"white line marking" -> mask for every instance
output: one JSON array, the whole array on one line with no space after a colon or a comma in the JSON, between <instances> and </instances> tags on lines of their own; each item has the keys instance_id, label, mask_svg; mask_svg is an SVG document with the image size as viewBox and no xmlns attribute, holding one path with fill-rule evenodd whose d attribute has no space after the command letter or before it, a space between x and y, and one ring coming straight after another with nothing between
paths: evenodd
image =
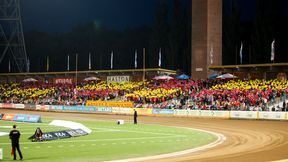
<instances>
[{"instance_id":1,"label":"white line marking","mask_svg":"<svg viewBox=\"0 0 288 162\"><path fill-rule=\"evenodd\" d=\"M212 134L216 136L217 138L217 140L213 142L206 145L195 148L182 151L180 151L172 153L158 155L145 157L133 158L120 160L106 161L109 162L131 162L142 161L153 160L157 159L173 157L182 155L199 151L214 147L222 143L226 140L226 137L222 134L208 131L199 129L187 128L185 129L188 129L195 130Z\"/></svg>"},{"instance_id":2,"label":"white line marking","mask_svg":"<svg viewBox=\"0 0 288 162\"><path fill-rule=\"evenodd\" d=\"M164 133L150 132L142 131L138 131L124 130L111 129L101 128L89 128L94 130L95 129L100 129L107 130L111 131L111 130L115 131L126 132L141 133L151 134L160 135L170 135L168 136L175 135L180 135L178 134ZM158 129L157 131L159 131ZM182 136L184 136L183 134Z\"/></svg>"},{"instance_id":3,"label":"white line marking","mask_svg":"<svg viewBox=\"0 0 288 162\"><path fill-rule=\"evenodd\" d=\"M0 128L10 128L11 130L12 126L0 126Z\"/></svg>"}]
</instances>

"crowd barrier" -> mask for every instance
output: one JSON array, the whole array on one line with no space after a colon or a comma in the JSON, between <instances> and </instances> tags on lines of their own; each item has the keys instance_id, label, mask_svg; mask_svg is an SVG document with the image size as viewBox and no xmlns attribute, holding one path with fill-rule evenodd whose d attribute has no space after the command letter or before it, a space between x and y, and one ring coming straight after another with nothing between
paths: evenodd
<instances>
[{"instance_id":1,"label":"crowd barrier","mask_svg":"<svg viewBox=\"0 0 288 162\"><path fill-rule=\"evenodd\" d=\"M41 116L39 115L34 115L18 114L3 114L3 117L1 113L1 117L0 119L3 120L11 121L26 122L40 123L41 121Z\"/></svg>"},{"instance_id":2,"label":"crowd barrier","mask_svg":"<svg viewBox=\"0 0 288 162\"><path fill-rule=\"evenodd\" d=\"M288 120L288 112L255 111L231 111L209 110L192 110L170 109L162 109L140 108L119 107L101 106L75 106L53 105L44 105L22 104L8 104L0 103L0 108L15 109L37 110L46 111L57 111L82 112L105 113L121 114L132 115L134 112L134 110L137 110L138 115L157 116L165 116L188 117L212 118L234 119L250 119L273 120ZM9 113L5 118L6 113L5 115L1 117L7 120L12 120L15 118ZM26 117L20 116L21 119Z\"/></svg>"}]
</instances>

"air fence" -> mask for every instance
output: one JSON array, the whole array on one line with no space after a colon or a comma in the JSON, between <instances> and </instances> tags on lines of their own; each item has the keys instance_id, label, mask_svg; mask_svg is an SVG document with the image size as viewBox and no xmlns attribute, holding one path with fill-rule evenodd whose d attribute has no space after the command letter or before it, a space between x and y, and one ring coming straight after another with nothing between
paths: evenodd
<instances>
[{"instance_id":1,"label":"air fence","mask_svg":"<svg viewBox=\"0 0 288 162\"><path fill-rule=\"evenodd\" d=\"M276 111L231 111L209 110L198 110L168 109L134 108L119 107L101 106L75 106L53 105L46 105L24 104L14 104L0 103L0 108L11 109L35 110L42 111L53 111L58 112L56 111L67 112L83 112L87 113L116 114L120 114L131 115L134 113L134 109L138 111L138 115L155 116L161 116L182 117L206 118L211 118L234 119L244 119L267 120L288 120L288 112Z\"/></svg>"}]
</instances>

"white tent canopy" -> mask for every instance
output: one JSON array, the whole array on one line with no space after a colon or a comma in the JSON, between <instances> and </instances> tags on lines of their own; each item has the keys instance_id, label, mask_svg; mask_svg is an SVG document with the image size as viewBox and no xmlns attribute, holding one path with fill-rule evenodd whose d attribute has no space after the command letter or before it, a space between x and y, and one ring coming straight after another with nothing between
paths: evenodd
<instances>
[{"instance_id":1,"label":"white tent canopy","mask_svg":"<svg viewBox=\"0 0 288 162\"><path fill-rule=\"evenodd\" d=\"M33 78L26 78L28 79L24 79L23 82L34 82L39 81Z\"/></svg>"},{"instance_id":2,"label":"white tent canopy","mask_svg":"<svg viewBox=\"0 0 288 162\"><path fill-rule=\"evenodd\" d=\"M94 81L101 80L99 78L95 77L88 77L83 80L85 81Z\"/></svg>"},{"instance_id":3,"label":"white tent canopy","mask_svg":"<svg viewBox=\"0 0 288 162\"><path fill-rule=\"evenodd\" d=\"M156 76L153 78L151 79L158 80L170 80L175 79L173 77L166 75L162 75L160 76Z\"/></svg>"},{"instance_id":4,"label":"white tent canopy","mask_svg":"<svg viewBox=\"0 0 288 162\"><path fill-rule=\"evenodd\" d=\"M215 78L222 79L231 79L238 78L238 77L229 73L225 73L227 74L223 74Z\"/></svg>"}]
</instances>

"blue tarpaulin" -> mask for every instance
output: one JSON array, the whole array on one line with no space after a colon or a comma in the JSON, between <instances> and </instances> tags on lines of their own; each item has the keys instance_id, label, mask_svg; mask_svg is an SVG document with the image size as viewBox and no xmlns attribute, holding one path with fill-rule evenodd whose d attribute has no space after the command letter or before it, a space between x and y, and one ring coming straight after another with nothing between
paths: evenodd
<instances>
[{"instance_id":1,"label":"blue tarpaulin","mask_svg":"<svg viewBox=\"0 0 288 162\"><path fill-rule=\"evenodd\" d=\"M175 78L182 80L186 80L190 78L191 77L185 74L182 74L178 76Z\"/></svg>"},{"instance_id":2,"label":"blue tarpaulin","mask_svg":"<svg viewBox=\"0 0 288 162\"><path fill-rule=\"evenodd\" d=\"M217 74L212 74L208 76L208 79L217 79L215 78L219 75Z\"/></svg>"}]
</instances>

